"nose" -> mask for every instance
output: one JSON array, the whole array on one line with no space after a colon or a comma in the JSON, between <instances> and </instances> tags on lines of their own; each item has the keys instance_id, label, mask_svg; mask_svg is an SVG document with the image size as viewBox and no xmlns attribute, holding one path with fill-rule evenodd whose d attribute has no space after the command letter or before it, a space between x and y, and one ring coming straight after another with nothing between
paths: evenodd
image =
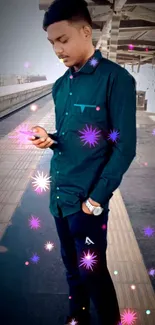
<instances>
[{"instance_id":1,"label":"nose","mask_svg":"<svg viewBox=\"0 0 155 325\"><path fill-rule=\"evenodd\" d=\"M55 52L58 57L62 56L63 51L64 50L57 47L55 47L54 50Z\"/></svg>"}]
</instances>

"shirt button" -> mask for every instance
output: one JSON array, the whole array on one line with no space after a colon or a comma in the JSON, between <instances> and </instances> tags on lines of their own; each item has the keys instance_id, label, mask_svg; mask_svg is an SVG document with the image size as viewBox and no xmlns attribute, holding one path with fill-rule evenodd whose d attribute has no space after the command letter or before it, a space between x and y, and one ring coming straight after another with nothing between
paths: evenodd
<instances>
[{"instance_id":1,"label":"shirt button","mask_svg":"<svg viewBox=\"0 0 155 325\"><path fill-rule=\"evenodd\" d=\"M59 190L59 187L57 187L57 190Z\"/></svg>"},{"instance_id":2,"label":"shirt button","mask_svg":"<svg viewBox=\"0 0 155 325\"><path fill-rule=\"evenodd\" d=\"M72 95L72 92L70 92L69 95Z\"/></svg>"},{"instance_id":3,"label":"shirt button","mask_svg":"<svg viewBox=\"0 0 155 325\"><path fill-rule=\"evenodd\" d=\"M59 174L59 171L57 171L57 174Z\"/></svg>"},{"instance_id":4,"label":"shirt button","mask_svg":"<svg viewBox=\"0 0 155 325\"><path fill-rule=\"evenodd\" d=\"M59 196L57 196L57 199L59 199Z\"/></svg>"},{"instance_id":5,"label":"shirt button","mask_svg":"<svg viewBox=\"0 0 155 325\"><path fill-rule=\"evenodd\" d=\"M68 115L68 112L66 112L66 115Z\"/></svg>"}]
</instances>

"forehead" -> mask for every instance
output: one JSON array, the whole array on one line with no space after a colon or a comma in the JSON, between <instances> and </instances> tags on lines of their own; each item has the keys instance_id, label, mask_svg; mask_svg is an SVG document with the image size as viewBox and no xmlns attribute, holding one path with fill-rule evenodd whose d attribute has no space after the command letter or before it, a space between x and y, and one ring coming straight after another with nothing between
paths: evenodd
<instances>
[{"instance_id":1,"label":"forehead","mask_svg":"<svg viewBox=\"0 0 155 325\"><path fill-rule=\"evenodd\" d=\"M47 30L48 38L51 38L49 39L54 40L58 38L62 35L67 35L71 34L71 33L73 29L72 25L67 21L60 21L62 22L57 22L53 24L48 26Z\"/></svg>"}]
</instances>

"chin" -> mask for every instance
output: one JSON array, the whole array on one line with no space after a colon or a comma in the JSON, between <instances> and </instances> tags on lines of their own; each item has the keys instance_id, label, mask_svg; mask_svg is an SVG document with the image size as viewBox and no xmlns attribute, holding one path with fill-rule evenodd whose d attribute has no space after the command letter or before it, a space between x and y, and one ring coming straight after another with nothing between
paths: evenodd
<instances>
[{"instance_id":1,"label":"chin","mask_svg":"<svg viewBox=\"0 0 155 325\"><path fill-rule=\"evenodd\" d=\"M72 67L74 65L68 62L66 62L63 64L67 67Z\"/></svg>"}]
</instances>

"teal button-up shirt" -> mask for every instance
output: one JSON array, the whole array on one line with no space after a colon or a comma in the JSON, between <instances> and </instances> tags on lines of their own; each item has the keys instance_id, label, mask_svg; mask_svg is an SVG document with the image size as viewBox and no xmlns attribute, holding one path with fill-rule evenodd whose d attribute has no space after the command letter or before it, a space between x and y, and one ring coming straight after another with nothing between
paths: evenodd
<instances>
[{"instance_id":1,"label":"teal button-up shirt","mask_svg":"<svg viewBox=\"0 0 155 325\"><path fill-rule=\"evenodd\" d=\"M121 182L123 175L127 170L136 154L136 86L135 79L123 68L117 64L107 59L103 58L100 51L96 50L94 54L78 72L75 72L73 67L69 68L62 77L57 80L52 89L52 93L55 106L56 124L56 134L48 134L59 143L51 146L51 148L54 152L51 162L50 169L51 182L50 193L50 210L54 217L59 217L58 205L61 209L64 217L80 210L83 202L89 197L93 200L101 204L104 209L108 209L109 200Z\"/></svg>"}]
</instances>

